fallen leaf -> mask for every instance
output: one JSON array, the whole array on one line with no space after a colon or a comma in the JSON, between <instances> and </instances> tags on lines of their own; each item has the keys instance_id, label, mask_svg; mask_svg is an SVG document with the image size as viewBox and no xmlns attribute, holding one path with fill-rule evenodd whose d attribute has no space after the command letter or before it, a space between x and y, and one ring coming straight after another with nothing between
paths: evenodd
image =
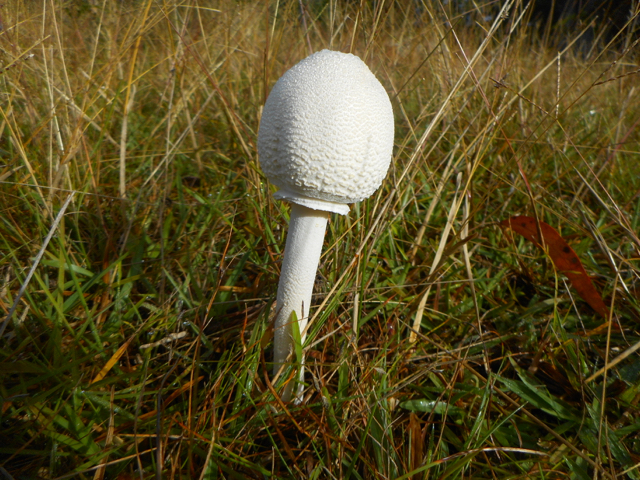
<instances>
[{"instance_id":1,"label":"fallen leaf","mask_svg":"<svg viewBox=\"0 0 640 480\"><path fill-rule=\"evenodd\" d=\"M554 228L543 222L539 222L540 232L534 218L526 216L515 216L501 222L500 225L511 229L531 241L539 247L543 249L543 243L548 254L557 269L567 277L580 296L598 313L608 319L608 308L603 301L601 295L596 289L577 255L573 250ZM539 233L542 235L544 242L540 240Z\"/></svg>"}]
</instances>

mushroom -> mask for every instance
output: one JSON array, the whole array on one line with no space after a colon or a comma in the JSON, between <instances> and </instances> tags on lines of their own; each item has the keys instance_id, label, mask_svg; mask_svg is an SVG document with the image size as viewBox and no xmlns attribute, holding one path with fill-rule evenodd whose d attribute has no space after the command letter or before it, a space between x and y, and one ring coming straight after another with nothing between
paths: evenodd
<instances>
[{"instance_id":1,"label":"mushroom","mask_svg":"<svg viewBox=\"0 0 640 480\"><path fill-rule=\"evenodd\" d=\"M264 106L258 136L258 149L261 168L271 183L280 189L273 196L292 203L289 226L276 302L276 316L274 330L274 376L282 368L292 350L292 321L296 317L303 344L310 312L311 298L327 223L331 213L348 214L349 204L359 202L373 194L386 176L392 156L394 133L393 113L389 98L384 88L361 59L351 54L322 50L304 59L287 71L275 84ZM282 395L282 400L289 400L293 387L289 384ZM303 380L304 371L301 364L299 380Z\"/></svg>"}]
</instances>

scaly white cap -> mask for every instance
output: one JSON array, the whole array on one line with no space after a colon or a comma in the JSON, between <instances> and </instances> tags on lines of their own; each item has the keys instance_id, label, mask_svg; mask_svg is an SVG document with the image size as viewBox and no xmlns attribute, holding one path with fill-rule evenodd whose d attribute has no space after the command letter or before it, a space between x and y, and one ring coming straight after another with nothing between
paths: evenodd
<instances>
[{"instance_id":1,"label":"scaly white cap","mask_svg":"<svg viewBox=\"0 0 640 480\"><path fill-rule=\"evenodd\" d=\"M258 148L261 167L271 183L280 188L273 196L314 209L344 214L350 212L347 204L361 201L375 192L386 176L392 156L394 127L392 107L386 91L362 60L352 54L323 50L301 61L285 73L276 83L265 104L258 136Z\"/></svg>"}]
</instances>

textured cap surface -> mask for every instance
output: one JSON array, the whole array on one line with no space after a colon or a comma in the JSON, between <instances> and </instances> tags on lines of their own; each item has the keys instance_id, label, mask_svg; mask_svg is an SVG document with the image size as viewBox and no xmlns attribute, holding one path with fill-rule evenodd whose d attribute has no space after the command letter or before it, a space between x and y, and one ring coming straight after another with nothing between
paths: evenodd
<instances>
[{"instance_id":1,"label":"textured cap surface","mask_svg":"<svg viewBox=\"0 0 640 480\"><path fill-rule=\"evenodd\" d=\"M356 56L324 49L306 58L287 71L276 83L264 106L258 138L258 148L261 166L268 179L280 189L275 196L312 208L345 214L349 210L345 204L358 202L368 197L379 187L387 172L392 156L394 128L392 107L386 91L364 63Z\"/></svg>"}]
</instances>

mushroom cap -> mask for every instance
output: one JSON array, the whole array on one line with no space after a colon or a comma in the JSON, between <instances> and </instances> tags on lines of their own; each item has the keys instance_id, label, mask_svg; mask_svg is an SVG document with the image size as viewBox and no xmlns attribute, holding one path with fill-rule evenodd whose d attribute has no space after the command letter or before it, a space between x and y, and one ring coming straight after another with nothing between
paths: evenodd
<instances>
[{"instance_id":1,"label":"mushroom cap","mask_svg":"<svg viewBox=\"0 0 640 480\"><path fill-rule=\"evenodd\" d=\"M258 148L261 166L269 181L281 189L273 196L315 209L345 214L349 211L348 203L358 202L370 196L380 186L388 170L392 155L394 132L393 112L387 92L362 60L355 55L323 50L304 59L290 69L277 81L264 106L258 137Z\"/></svg>"}]
</instances>

